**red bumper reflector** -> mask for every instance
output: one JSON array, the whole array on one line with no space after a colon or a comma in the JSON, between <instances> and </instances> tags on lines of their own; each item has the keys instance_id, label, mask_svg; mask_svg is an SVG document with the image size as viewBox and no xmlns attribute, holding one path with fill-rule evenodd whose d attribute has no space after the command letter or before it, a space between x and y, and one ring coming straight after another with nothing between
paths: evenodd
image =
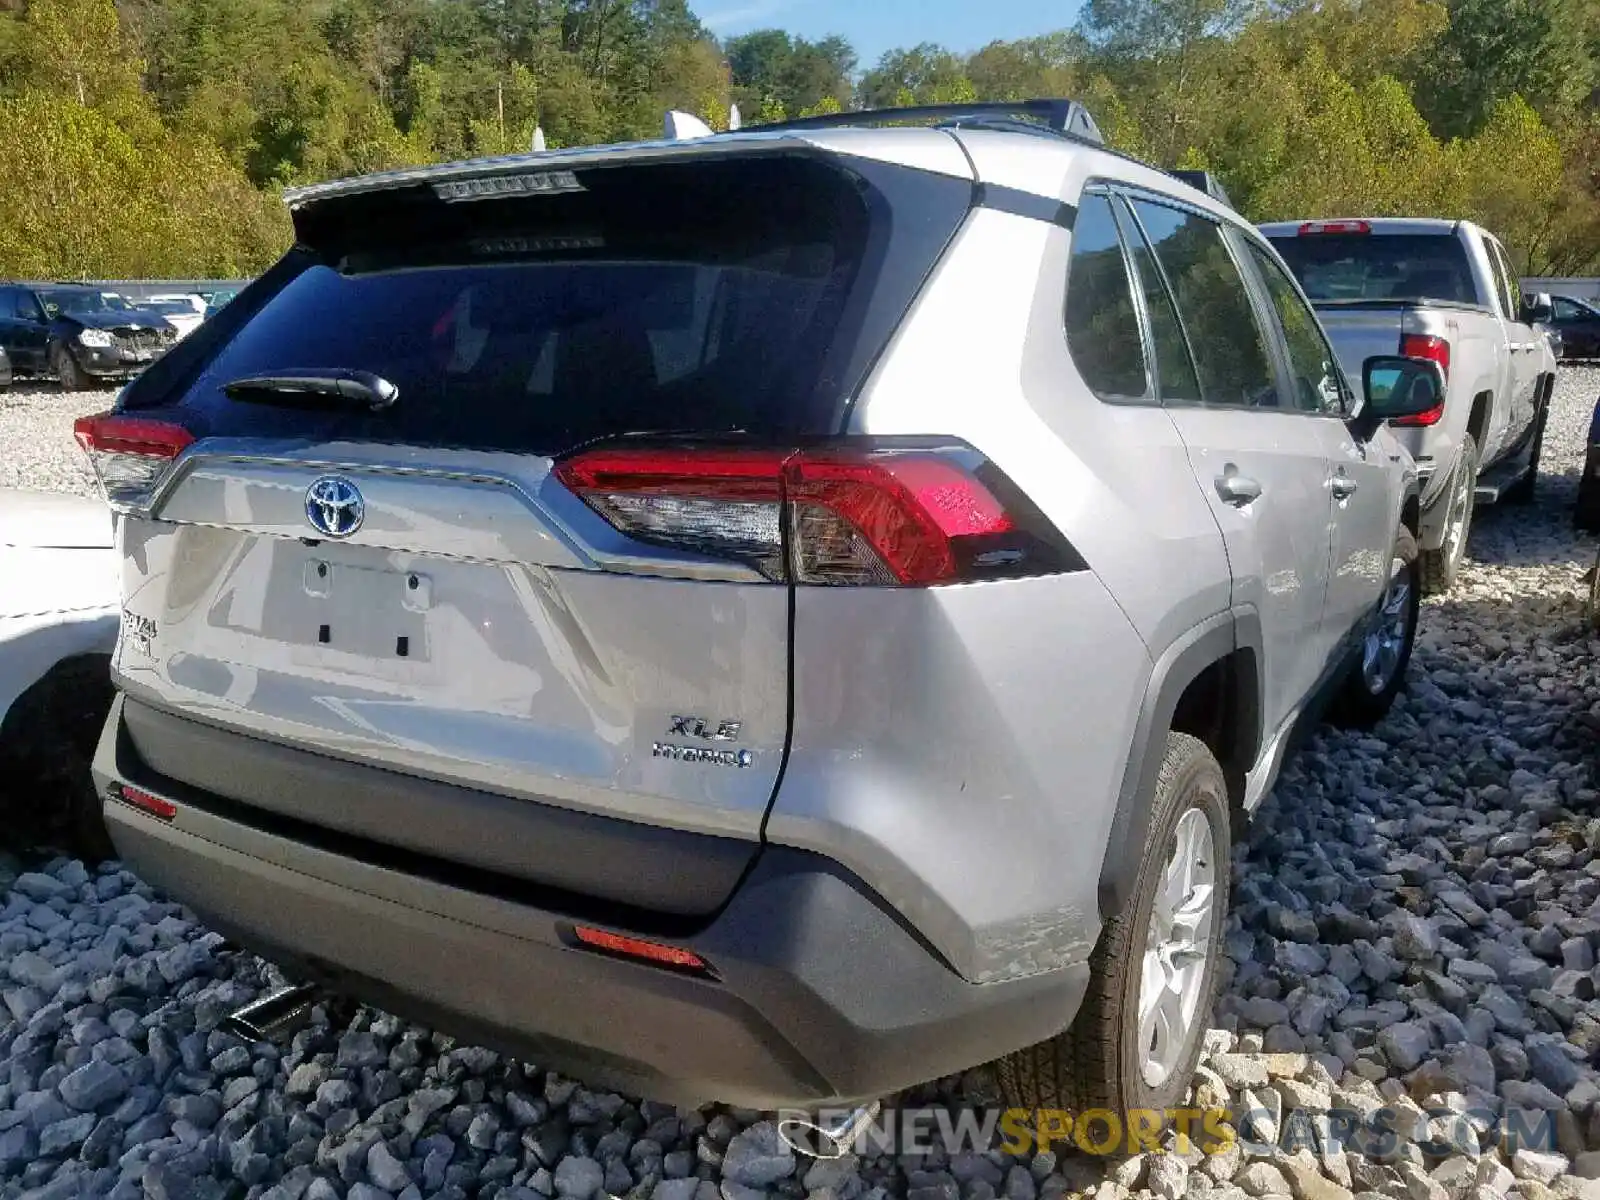
<instances>
[{"instance_id":1,"label":"red bumper reflector","mask_svg":"<svg viewBox=\"0 0 1600 1200\"><path fill-rule=\"evenodd\" d=\"M594 948L655 963L686 969L705 971L708 966L701 957L688 950L613 933L591 927L576 926L574 933L579 942Z\"/></svg>"},{"instance_id":2,"label":"red bumper reflector","mask_svg":"<svg viewBox=\"0 0 1600 1200\"><path fill-rule=\"evenodd\" d=\"M167 821L173 820L177 813L176 805L165 799L131 786L124 784L118 788L117 795L124 802L140 810Z\"/></svg>"}]
</instances>

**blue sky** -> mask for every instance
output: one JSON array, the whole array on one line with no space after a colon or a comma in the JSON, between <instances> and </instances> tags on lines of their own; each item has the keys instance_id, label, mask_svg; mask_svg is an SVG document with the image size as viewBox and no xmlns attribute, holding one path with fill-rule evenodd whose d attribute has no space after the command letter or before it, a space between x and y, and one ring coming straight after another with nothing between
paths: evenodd
<instances>
[{"instance_id":1,"label":"blue sky","mask_svg":"<svg viewBox=\"0 0 1600 1200\"><path fill-rule=\"evenodd\" d=\"M927 42L940 43L955 51L972 51L995 39L1011 40L1069 27L1075 20L1078 4L1073 0L700 0L692 6L703 22L718 36L725 37L774 26L813 39L836 33L848 38L857 50L863 68L872 66L885 50Z\"/></svg>"}]
</instances>

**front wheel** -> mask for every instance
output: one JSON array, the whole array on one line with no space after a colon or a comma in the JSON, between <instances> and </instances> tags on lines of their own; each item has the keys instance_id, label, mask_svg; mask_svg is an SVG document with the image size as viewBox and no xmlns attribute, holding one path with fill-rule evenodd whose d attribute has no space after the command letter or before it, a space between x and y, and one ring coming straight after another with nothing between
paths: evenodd
<instances>
[{"instance_id":1,"label":"front wheel","mask_svg":"<svg viewBox=\"0 0 1600 1200\"><path fill-rule=\"evenodd\" d=\"M1228 907L1231 836L1229 795L1223 772L1208 746L1190 735L1169 732L1152 805L1150 828L1128 910L1108 920L1090 960L1091 977L1084 1000L1069 1029L1051 1040L1010 1055L998 1063L999 1083L1008 1103L1017 1107L1109 1112L1125 1131L1133 1110L1164 1112L1177 1106L1189 1086L1214 999L1222 930ZM1106 1130L1084 1132L1096 1143L1117 1133L1108 1121Z\"/></svg>"},{"instance_id":2,"label":"front wheel","mask_svg":"<svg viewBox=\"0 0 1600 1200\"><path fill-rule=\"evenodd\" d=\"M1397 534L1386 587L1362 634L1359 660L1346 680L1337 713L1340 723L1359 728L1371 727L1387 714L1404 685L1407 669L1413 652L1420 609L1421 574L1417 544L1409 529L1402 527Z\"/></svg>"},{"instance_id":3,"label":"front wheel","mask_svg":"<svg viewBox=\"0 0 1600 1200\"><path fill-rule=\"evenodd\" d=\"M57 343L51 351L51 365L63 390L72 391L83 390L87 385L87 377L65 345Z\"/></svg>"},{"instance_id":4,"label":"front wheel","mask_svg":"<svg viewBox=\"0 0 1600 1200\"><path fill-rule=\"evenodd\" d=\"M1450 591L1458 578L1465 551L1475 507L1475 498L1479 459L1476 443L1471 434L1464 434L1456 466L1445 501L1446 509L1444 540L1438 549L1420 553L1423 591L1429 594L1440 594Z\"/></svg>"}]
</instances>

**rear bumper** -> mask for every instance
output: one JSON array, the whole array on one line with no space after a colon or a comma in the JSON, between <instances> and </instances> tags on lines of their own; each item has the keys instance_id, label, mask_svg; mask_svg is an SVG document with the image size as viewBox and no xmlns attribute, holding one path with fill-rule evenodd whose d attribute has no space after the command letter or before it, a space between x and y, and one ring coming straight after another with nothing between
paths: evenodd
<instances>
[{"instance_id":1,"label":"rear bumper","mask_svg":"<svg viewBox=\"0 0 1600 1200\"><path fill-rule=\"evenodd\" d=\"M808 853L768 846L725 906L712 917L665 938L657 929L626 928L578 910L478 887L470 875L441 880L366 859L346 845L301 836L303 828L155 778L139 760L124 729L120 697L112 711L94 765L101 789L126 781L176 800L181 811L168 823L114 800L106 803L106 819L118 851L138 874L188 904L219 929L298 973L413 1019L604 1086L681 1103L715 1100L764 1109L867 1099L965 1069L1057 1033L1071 1023L1088 982L1083 964L1006 983L975 985L963 980L861 883L830 861ZM578 921L690 948L712 967L709 978L642 964L578 947L571 931Z\"/></svg>"}]
</instances>

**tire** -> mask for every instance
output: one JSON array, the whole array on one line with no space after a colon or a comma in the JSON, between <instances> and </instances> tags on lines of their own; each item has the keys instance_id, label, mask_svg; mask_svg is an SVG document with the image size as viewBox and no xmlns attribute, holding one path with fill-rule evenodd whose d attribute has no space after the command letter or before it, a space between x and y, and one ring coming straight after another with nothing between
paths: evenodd
<instances>
[{"instance_id":1,"label":"tire","mask_svg":"<svg viewBox=\"0 0 1600 1200\"><path fill-rule=\"evenodd\" d=\"M1414 648L1420 609L1422 574L1417 543L1410 530L1403 527L1398 531L1391 560L1390 580L1362 640L1361 647L1333 708L1337 723L1354 728L1369 728L1386 716L1398 695L1404 690L1408 665Z\"/></svg>"},{"instance_id":2,"label":"tire","mask_svg":"<svg viewBox=\"0 0 1600 1200\"><path fill-rule=\"evenodd\" d=\"M1109 920L1090 959L1091 976L1085 998L1069 1029L1051 1040L1013 1053L997 1063L998 1081L1008 1103L1016 1107L1062 1109L1081 1114L1107 1109L1127 1130L1129 1113L1138 1109L1164 1113L1179 1104L1189 1087L1215 995L1223 925L1228 911L1232 810L1223 771L1207 746L1191 735L1168 733L1152 806L1151 825L1127 911ZM1140 1037L1140 997L1158 892L1179 839L1180 822L1187 834L1202 825L1211 834L1209 927L1194 945L1201 951L1186 1034L1167 1043L1166 1072L1150 1078L1143 1071L1148 1045ZM1112 1152L1119 1153L1128 1146L1125 1138Z\"/></svg>"},{"instance_id":3,"label":"tire","mask_svg":"<svg viewBox=\"0 0 1600 1200\"><path fill-rule=\"evenodd\" d=\"M70 352L63 344L57 343L50 352L51 365L63 390L72 391L83 390L87 385L87 377Z\"/></svg>"},{"instance_id":4,"label":"tire","mask_svg":"<svg viewBox=\"0 0 1600 1200\"><path fill-rule=\"evenodd\" d=\"M1591 629L1600 634L1600 556L1597 556L1596 564L1589 576L1588 618Z\"/></svg>"},{"instance_id":5,"label":"tire","mask_svg":"<svg viewBox=\"0 0 1600 1200\"><path fill-rule=\"evenodd\" d=\"M1423 589L1426 594L1435 595L1449 592L1457 580L1470 532L1471 521L1475 507L1475 490L1479 464L1478 448L1471 434L1464 434L1455 474L1452 478L1450 492L1443 502L1447 504L1445 541L1438 549L1421 552Z\"/></svg>"},{"instance_id":6,"label":"tire","mask_svg":"<svg viewBox=\"0 0 1600 1200\"><path fill-rule=\"evenodd\" d=\"M1537 481L1549 403L1548 395L1540 404L1536 417L1529 453L1529 464L1525 475L1502 493L1502 499L1511 505L1527 505L1533 503L1536 498Z\"/></svg>"},{"instance_id":7,"label":"tire","mask_svg":"<svg viewBox=\"0 0 1600 1200\"><path fill-rule=\"evenodd\" d=\"M107 657L90 655L66 660L15 702L4 728L5 771L0 797L0 818L8 837L20 837L25 844L50 847L71 853L92 864L116 856L103 819L101 799L94 787L90 767L113 697Z\"/></svg>"}]
</instances>

